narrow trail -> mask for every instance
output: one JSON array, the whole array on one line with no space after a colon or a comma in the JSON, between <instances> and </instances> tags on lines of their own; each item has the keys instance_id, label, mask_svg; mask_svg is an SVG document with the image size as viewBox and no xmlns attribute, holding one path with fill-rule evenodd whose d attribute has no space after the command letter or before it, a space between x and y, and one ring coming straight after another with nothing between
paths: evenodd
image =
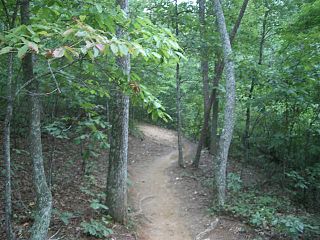
<instances>
[{"instance_id":1,"label":"narrow trail","mask_svg":"<svg viewBox=\"0 0 320 240\"><path fill-rule=\"evenodd\" d=\"M181 211L179 199L174 194L172 188L169 184L170 179L167 173L168 168L177 163L176 135L173 132L153 126L145 125L141 125L139 128L144 134L146 136L153 139L163 146L164 152L160 153L159 156L153 156L149 164L138 164L137 168L141 169L133 177L133 182L134 188L137 193L135 199L139 209L145 220L143 228L139 230L139 239L148 240L191 240L191 233L189 232ZM189 152L190 147L186 142L185 147L185 152Z\"/></svg>"},{"instance_id":2,"label":"narrow trail","mask_svg":"<svg viewBox=\"0 0 320 240\"><path fill-rule=\"evenodd\" d=\"M143 124L139 126L145 137L144 140L138 138L132 139L129 151L129 159L130 163L129 172L131 183L129 194L130 205L133 209L131 215L137 224L137 239L142 240L191 240L195 239L204 240L241 240L254 239L255 234L245 225L238 220L229 218L209 216L207 210L211 204L211 198L209 189L202 184L207 179L204 173L204 169L182 169L178 167L178 161L177 138L176 132L151 125ZM183 149L185 161L190 164L195 148L194 144L184 139ZM207 161L204 154L202 161L206 169L211 161L211 157L207 156Z\"/></svg>"}]
</instances>

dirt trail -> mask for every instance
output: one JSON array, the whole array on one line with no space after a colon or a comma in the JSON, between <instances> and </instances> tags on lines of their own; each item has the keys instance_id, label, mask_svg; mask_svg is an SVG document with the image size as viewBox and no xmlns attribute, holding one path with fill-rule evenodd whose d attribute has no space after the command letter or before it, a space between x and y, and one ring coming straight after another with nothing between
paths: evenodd
<instances>
[{"instance_id":1,"label":"dirt trail","mask_svg":"<svg viewBox=\"0 0 320 240\"><path fill-rule=\"evenodd\" d=\"M137 193L137 197L136 201L139 209L143 216L146 220L143 229L140 230L139 239L150 240L187 240L192 239L187 227L185 225L185 220L181 211L179 199L175 195L169 184L170 179L167 173L168 168L174 164L177 164L176 135L173 132L153 126L146 125L142 125L138 128L143 132L145 136L153 139L163 146L164 151L157 156L153 156L148 165L140 165L141 169L140 173L133 176L134 188ZM189 151L187 143L186 146L185 152Z\"/></svg>"},{"instance_id":2,"label":"dirt trail","mask_svg":"<svg viewBox=\"0 0 320 240\"><path fill-rule=\"evenodd\" d=\"M208 154L202 154L200 169L197 170L190 168L183 169L178 166L177 139L176 132L151 125L144 124L139 126L139 128L145 136L144 140L138 138L130 139L129 158L130 165L129 172L132 183L130 190L130 205L134 208L132 213L133 219L138 220L138 240L192 240L201 235L200 240L241 240L254 239L252 231L245 225L236 219L225 218L221 216L218 218L208 215L207 209L211 206L212 193L209 188L203 185L209 179L207 174L211 171L209 167L212 157ZM184 139L184 159L190 164L194 151L195 145Z\"/></svg>"}]
</instances>

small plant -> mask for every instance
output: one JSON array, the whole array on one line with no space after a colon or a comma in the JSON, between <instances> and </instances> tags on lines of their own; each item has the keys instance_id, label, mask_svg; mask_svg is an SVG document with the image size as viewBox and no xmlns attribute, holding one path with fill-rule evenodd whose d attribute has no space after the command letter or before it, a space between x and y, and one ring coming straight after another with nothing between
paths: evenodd
<instances>
[{"instance_id":1,"label":"small plant","mask_svg":"<svg viewBox=\"0 0 320 240\"><path fill-rule=\"evenodd\" d=\"M255 226L260 227L267 228L271 221L272 222L274 219L275 210L274 208L264 207L253 213L250 217L250 223Z\"/></svg>"},{"instance_id":2,"label":"small plant","mask_svg":"<svg viewBox=\"0 0 320 240\"><path fill-rule=\"evenodd\" d=\"M229 190L234 193L239 192L241 190L242 186L242 181L239 175L235 173L229 173L227 177L227 182L228 190Z\"/></svg>"},{"instance_id":3,"label":"small plant","mask_svg":"<svg viewBox=\"0 0 320 240\"><path fill-rule=\"evenodd\" d=\"M108 226L110 222L104 217L103 216L101 220L95 220L91 219L89 223L85 221L81 223L81 226L85 234L99 238L103 238L113 233L112 228L111 230Z\"/></svg>"},{"instance_id":4,"label":"small plant","mask_svg":"<svg viewBox=\"0 0 320 240\"><path fill-rule=\"evenodd\" d=\"M277 219L275 219L273 223L280 232L284 232L285 234L289 236L293 239L299 239L299 236L304 233L305 227L305 226L301 219L297 217L290 215L286 216L280 217Z\"/></svg>"},{"instance_id":5,"label":"small plant","mask_svg":"<svg viewBox=\"0 0 320 240\"><path fill-rule=\"evenodd\" d=\"M59 219L66 225L68 225L70 221L70 219L74 217L74 214L71 212L66 211L60 212L59 210L55 209L53 209L53 213L58 216Z\"/></svg>"},{"instance_id":6,"label":"small plant","mask_svg":"<svg viewBox=\"0 0 320 240\"><path fill-rule=\"evenodd\" d=\"M99 209L108 210L109 208L107 206L101 203L100 202L98 199L95 199L91 201L90 207L95 210L101 210Z\"/></svg>"}]
</instances>

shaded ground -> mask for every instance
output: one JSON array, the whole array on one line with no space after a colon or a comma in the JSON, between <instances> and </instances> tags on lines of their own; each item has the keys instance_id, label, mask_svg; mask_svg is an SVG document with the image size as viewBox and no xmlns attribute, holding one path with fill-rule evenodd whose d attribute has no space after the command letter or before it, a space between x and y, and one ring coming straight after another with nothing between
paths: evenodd
<instances>
[{"instance_id":1,"label":"shaded ground","mask_svg":"<svg viewBox=\"0 0 320 240\"><path fill-rule=\"evenodd\" d=\"M193 239L215 222L216 218L208 215L208 209L210 205L211 194L207 183L210 175L210 156L204 153L201 160L202 165L199 170L178 168L177 163L176 134L172 131L149 125L141 125L140 128L145 137L129 137L129 176L131 186L129 190L130 200L130 221L127 227L112 224L108 225L115 233L107 239L128 240L138 239L145 240L184 240ZM54 213L51 222L49 236L53 239L80 240L96 239L85 235L80 223L101 218L101 214L90 207L92 200L100 198L101 193L105 192L105 182L107 170L105 166L107 151L100 151L98 158L88 161L90 175L85 177L82 166L83 162L79 145L75 145L72 140L59 140L56 144L56 149L54 155L53 184L52 188L54 203ZM35 196L33 192L31 163L27 152L23 151L27 145L26 141L18 141L14 144L13 157L13 190L14 224L18 239L28 239L28 231L32 223L31 213L35 207ZM200 240L209 239L225 240L242 239L254 239L252 232L249 228L238 221L220 217L214 230L203 236ZM51 155L51 140L44 136L43 138L46 169ZM184 145L185 160L190 161L194 147L192 143L185 140ZM4 239L4 227L3 194L1 194L0 239ZM3 193L3 183L0 188Z\"/></svg>"},{"instance_id":2,"label":"shaded ground","mask_svg":"<svg viewBox=\"0 0 320 240\"><path fill-rule=\"evenodd\" d=\"M198 170L190 169L182 169L178 167L177 160L176 135L175 132L150 125L141 125L140 128L144 134L145 138L140 145L134 147L131 152L141 153L130 161L132 161L130 171L132 180L131 197L135 210L134 216L140 215L140 224L138 230L138 238L145 240L182 240L195 239L201 233L210 228L211 224L216 226L211 230L198 239L234 240L249 239L254 239L252 230L245 225L238 221L233 219L210 217L207 211L210 205L211 194L203 183L207 177L208 171L206 166L211 162L204 153L202 161L205 165ZM191 142L184 140L184 156L186 161L190 162L193 155L194 146Z\"/></svg>"}]
</instances>

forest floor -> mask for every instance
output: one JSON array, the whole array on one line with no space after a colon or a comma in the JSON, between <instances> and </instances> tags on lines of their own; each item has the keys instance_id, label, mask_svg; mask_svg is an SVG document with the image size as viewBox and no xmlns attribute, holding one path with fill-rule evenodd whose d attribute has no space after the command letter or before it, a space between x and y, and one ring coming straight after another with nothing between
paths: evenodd
<instances>
[{"instance_id":1,"label":"forest floor","mask_svg":"<svg viewBox=\"0 0 320 240\"><path fill-rule=\"evenodd\" d=\"M145 240L189 240L193 239L202 240L231 240L254 239L256 234L249 227L237 220L225 217L221 217L210 216L208 211L212 194L205 185L206 176L208 174L208 165L211 162L208 154L204 154L201 160L202 164L200 169L196 170L189 167L185 169L178 167L177 139L176 132L151 125L144 124L139 126L144 135L144 139L138 144L131 145L130 154L130 176L132 183L130 194L130 198L135 210L133 215L139 215L137 233L138 239ZM191 164L192 157L196 146L185 138L183 142L184 158L187 166Z\"/></svg>"},{"instance_id":2,"label":"forest floor","mask_svg":"<svg viewBox=\"0 0 320 240\"><path fill-rule=\"evenodd\" d=\"M188 166L184 169L179 167L177 163L177 139L176 132L147 124L141 124L139 126L140 136L130 136L129 141L129 210L130 221L126 227L116 224L109 224L114 233L107 239L120 240L192 240L231 240L254 239L257 233L239 220L221 216L217 217L209 214L212 196L211 187L212 178L211 157L208 153L202 154L200 169L194 169ZM102 220L103 212L96 210L90 205L99 199L103 204L103 193L105 189L107 171L105 162L107 157L107 151L101 151L98 157L87 162L89 174L85 175L82 168L83 162L79 148L70 138L65 140L57 140L54 154L52 195L54 200L53 205L54 209L49 232L50 239L79 240L91 240L96 239L85 234L82 224L95 220ZM19 240L28 239L29 230L32 225L31 215L35 207L35 196L32 183L32 165L26 151L27 141L19 138L13 145L13 197L14 229ZM194 143L184 139L184 157L187 165L190 165L195 147ZM52 141L47 136L43 136L45 167L49 168L47 160L52 156ZM0 210L0 239L4 239L4 229L3 194L1 194ZM233 162L228 168L236 168L239 163ZM250 175L252 171L248 171L248 179L253 179ZM0 192L5 191L1 183ZM3 176L0 180L3 183Z\"/></svg>"}]
</instances>

